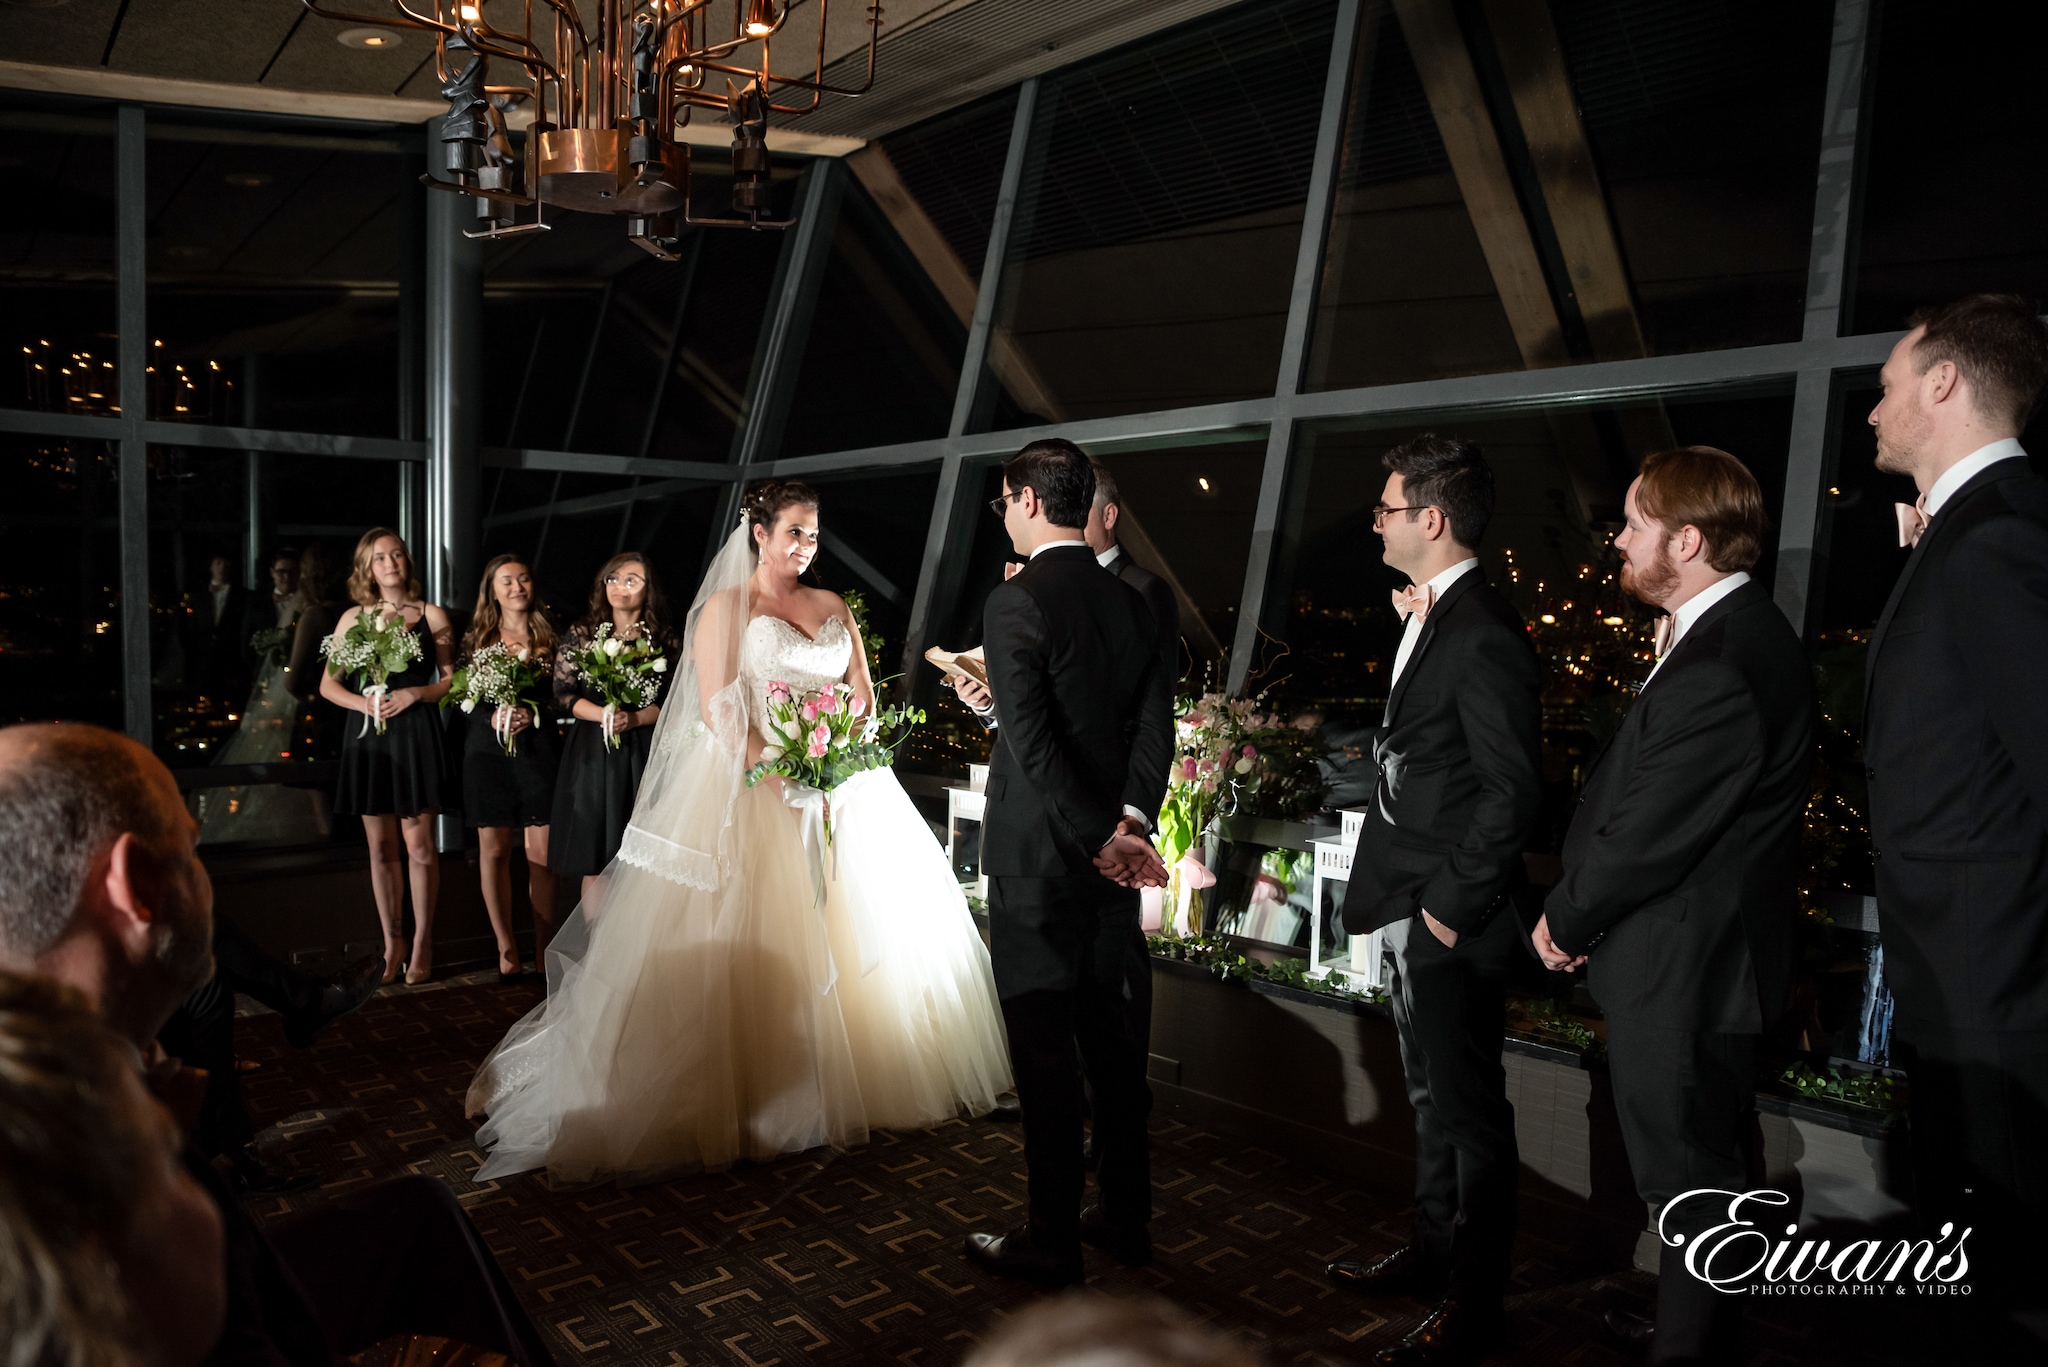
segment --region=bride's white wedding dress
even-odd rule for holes
[[[574,914],[550,953],[550,998],[515,1026],[482,1066],[468,1094],[469,1113],[489,1115],[478,1136],[491,1150],[478,1181],[545,1166],[555,1181],[642,1180],[865,1139],[870,1129],[913,1128],[988,1110],[1011,1076],[989,961],[945,854],[889,769],[862,773],[832,794],[833,852],[818,902],[798,814],[767,783],[750,789],[737,782],[739,715],[763,730],[768,682],[784,681],[801,693],[844,678],[854,642],[835,618],[813,640],[780,618],[756,616],[735,631],[733,685],[706,692],[702,715],[664,716],[633,820],[594,923]],[[671,712],[688,709],[687,674],[671,694]],[[694,667],[717,678],[719,670],[699,657]]]

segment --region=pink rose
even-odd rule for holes
[[[1194,757],[1188,756],[1182,760],[1182,776],[1184,781],[1192,782],[1197,776],[1197,765]]]
[[[864,716],[867,711],[866,700],[856,693],[849,701],[848,708],[851,716],[857,718]]]

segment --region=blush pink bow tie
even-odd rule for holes
[[[1925,497],[1923,493],[1913,504],[1895,503],[1899,532],[1899,545],[1903,548],[1915,546],[1924,533],[1930,520],[1925,510]]]
[[[1668,653],[1674,636],[1676,620],[1674,615],[1666,613],[1654,619],[1653,626],[1653,649],[1654,657],[1660,660]]]
[[[1426,585],[1419,590],[1411,584],[1407,588],[1393,590],[1391,594],[1392,604],[1398,615],[1404,620],[1412,615],[1420,624],[1434,605],[1435,589]]]

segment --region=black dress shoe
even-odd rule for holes
[[[1042,1250],[1034,1243],[1027,1226],[1005,1234],[973,1233],[966,1237],[965,1252],[969,1261],[990,1272],[1027,1281],[1047,1289],[1054,1289],[1080,1283],[1085,1273],[1078,1243],[1069,1254]]]
[[[1371,1262],[1341,1261],[1327,1264],[1326,1275],[1337,1286],[1373,1295],[1411,1295],[1431,1299],[1441,1293],[1442,1285],[1424,1276],[1420,1256],[1412,1243]]]
[[[287,1042],[296,1049],[309,1049],[320,1031],[340,1017],[358,1008],[374,994],[381,982],[384,965],[381,955],[368,955],[352,963],[338,976],[322,985],[315,1004],[306,1010],[286,1013],[283,1024]]]
[[[1375,1367],[1462,1367],[1479,1362],[1500,1338],[1502,1316],[1498,1310],[1479,1311],[1451,1298],[1439,1303],[1419,1325],[1394,1346],[1379,1352],[1374,1359]]]
[[[1606,1328],[1619,1339],[1632,1344],[1648,1344],[1654,1339],[1655,1320],[1618,1309],[1609,1309],[1603,1313],[1602,1319]]]
[[[268,1166],[252,1145],[245,1145],[229,1154],[231,1184],[238,1194],[281,1194],[303,1189],[319,1181],[319,1174],[310,1172],[287,1172]],[[377,968],[381,974],[381,961]]]
[[[1080,1239],[1106,1252],[1126,1266],[1136,1267],[1149,1265],[1153,1260],[1153,1251],[1148,1229],[1144,1226],[1124,1227],[1113,1225],[1105,1218],[1100,1204],[1090,1204],[1080,1214]]]

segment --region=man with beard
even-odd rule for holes
[[[198,831],[167,768],[139,744],[97,727],[62,722],[0,728],[0,970],[54,979],[78,990],[137,1051],[153,1090],[188,1127],[199,1106],[204,1077],[164,1057],[156,1037],[179,1004],[212,976],[212,885],[195,849]],[[401,1332],[440,1335],[505,1355],[523,1367],[544,1367],[554,1361],[480,1236],[447,1187],[428,1177],[406,1177],[357,1191],[266,1236],[250,1221],[214,1168],[187,1144],[185,1165],[211,1195],[221,1215],[228,1303],[225,1324],[209,1363],[339,1367],[343,1359]]]
[[[1684,1261],[1697,1233],[1725,1216],[1725,1202],[1673,1199],[1698,1189],[1748,1190],[1756,1041],[1787,1005],[1794,954],[1801,823],[1815,752],[1817,707],[1801,641],[1747,570],[1757,560],[1767,525],[1760,488],[1740,461],[1714,448],[1688,447],[1647,456],[1625,498],[1626,529],[1617,539],[1624,589],[1667,614],[1658,621],[1656,662],[1637,700],[1590,769],[1563,847],[1563,878],[1548,896],[1533,941],[1547,966],[1561,971],[1590,960],[1588,983],[1603,1010],[1616,1107],[1639,1195],[1659,1211],[1663,1248],[1651,1361],[1724,1361],[1733,1358],[1736,1300],[1690,1274]]]
[[[2012,295],[1978,295],[1917,315],[1881,371],[1883,397],[1868,418],[1877,433],[1877,469],[1912,476],[1921,494],[1914,505],[1899,505],[1902,544],[1912,547],[1868,648],[1864,746],[1881,935],[1911,1098],[1920,1216],[1931,1235],[1950,1221],[1977,1234],[1970,1252],[1980,1318],[1985,1300],[2012,1310],[2031,1339],[2048,1339],[2047,1172],[2037,1158],[2048,1125],[2048,720],[2040,696],[2048,668],[2048,483],[2033,473],[2017,438],[2048,386],[2048,332],[2030,305]]]

